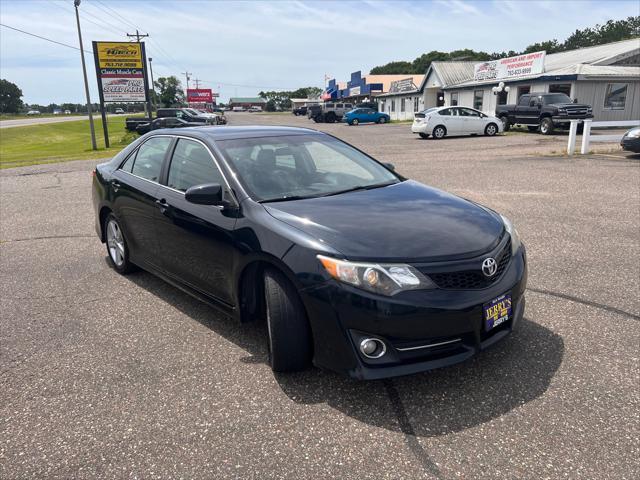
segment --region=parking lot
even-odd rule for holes
[[[403,479],[426,478],[549,479],[565,478],[632,479],[640,477],[640,394],[640,158],[618,152],[615,145],[598,145],[607,153],[569,158],[555,155],[566,148],[566,136],[546,137],[534,134],[421,141],[406,124],[349,127],[341,124],[315,124],[300,116],[230,113],[230,124],[286,124],[323,129],[394,165],[401,174],[479,202],[510,216],[528,248],[529,280],[525,318],[517,334],[473,359],[454,367],[386,381],[359,382],[316,369],[293,375],[273,375],[268,365],[264,324],[239,325],[149,274],[140,272],[124,277],[108,268],[105,249],[94,234],[90,174],[94,160],[0,170],[0,479],[49,478],[341,478]]]

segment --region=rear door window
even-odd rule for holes
[[[518,104],[520,106],[528,106],[529,104],[530,96],[528,95],[523,95],[520,99],[520,100]]]
[[[160,177],[163,162],[168,149],[172,141],[172,137],[162,136],[153,137],[148,140],[139,148],[135,158],[131,173],[140,177],[151,181],[158,182]]]

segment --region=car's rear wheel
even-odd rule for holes
[[[488,136],[495,136],[498,131],[498,126],[494,123],[489,123],[485,128],[485,135]]]
[[[551,119],[551,118],[546,117],[544,118],[543,118],[540,124],[540,132],[544,135],[549,135],[553,133],[554,127],[553,123]]]
[[[267,269],[264,274],[265,301],[268,332],[269,359],[272,369],[277,372],[288,372],[304,370],[311,365],[312,349],[311,332],[303,305],[295,288],[282,273],[272,269]]]
[[[423,133],[419,133],[419,136],[424,139],[425,139],[429,138],[429,134]]]
[[[445,137],[446,135],[446,128],[440,125],[435,127],[432,133],[434,139],[441,139]]]
[[[354,119],[351,121],[351,125],[353,125],[357,126],[359,124],[359,120],[358,119]]]
[[[503,125],[503,131],[505,132],[509,131],[510,127],[511,126],[507,116],[501,116],[500,119],[502,121]]]
[[[129,254],[128,247],[119,223],[113,214],[109,214],[106,218],[104,223],[107,251],[111,266],[118,272],[125,275],[136,268],[129,260]]]
[[[386,123],[386,117],[381,116],[378,120],[379,125],[380,124],[382,124]]]

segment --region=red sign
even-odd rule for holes
[[[213,95],[211,89],[187,89],[187,103],[213,103]]]

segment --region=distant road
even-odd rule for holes
[[[47,117],[37,117],[9,120],[0,120],[0,128],[7,128],[34,125],[65,122],[89,119],[84,115],[73,115],[71,116]],[[100,118],[100,113],[94,114],[94,118]],[[110,114],[107,116],[116,116],[111,114]]]

